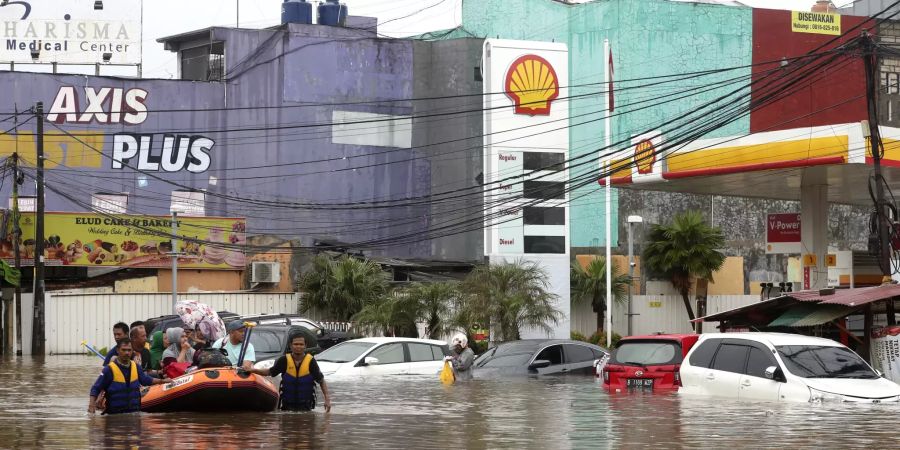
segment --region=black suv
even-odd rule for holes
[[[299,326],[306,328],[315,334],[319,347],[323,350],[331,347],[339,343],[353,338],[349,333],[345,332],[327,329],[322,324],[295,314],[269,314],[265,315],[250,315],[240,316],[239,320],[260,325],[266,325],[279,324]]]
[[[290,351],[290,337],[299,334],[303,334],[306,340],[307,352],[313,354],[318,353],[321,349],[313,332],[303,326],[282,324],[255,325],[250,332],[250,342],[253,346],[256,358],[256,362],[264,361],[277,358]]]

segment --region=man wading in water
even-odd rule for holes
[[[88,412],[94,414],[98,397],[102,391],[106,396],[106,405],[105,414],[129,413],[140,411],[141,396],[140,391],[141,385],[147,386],[155,384],[163,384],[172,381],[168,379],[157,379],[149,377],[138,364],[132,361],[132,344],[130,338],[123,338],[117,346],[117,358],[103,368],[101,375],[91,388]]]
[[[305,337],[301,335],[291,336],[291,352],[278,358],[270,369],[259,369],[249,368],[247,372],[267,376],[273,376],[282,375],[279,403],[282,410],[295,411],[310,411],[316,407],[315,384],[319,384],[324,396],[325,411],[330,413],[331,403],[327,385],[316,361],[312,356],[306,353],[306,344]]]

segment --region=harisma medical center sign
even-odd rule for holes
[[[110,0],[99,2],[88,0],[11,0],[0,3],[0,63],[16,63],[109,64],[140,64],[142,48],[141,0]],[[102,9],[94,9],[102,5]]]

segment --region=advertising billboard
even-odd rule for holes
[[[801,253],[801,215],[797,213],[775,213],[767,215],[766,238],[766,254],[797,254]]]
[[[0,19],[3,41],[0,47],[0,62],[31,63],[96,64],[104,63],[129,65],[141,63],[142,43],[142,0],[89,1],[55,0],[13,0],[0,3]]]
[[[110,215],[85,213],[55,213],[45,213],[45,265],[52,266],[167,268],[171,266],[172,243],[166,236],[172,233],[171,217],[163,216]],[[246,264],[246,258],[241,246],[246,243],[246,225],[244,219],[212,217],[178,217],[178,234],[187,240],[178,240],[179,268],[242,270]],[[32,266],[35,257],[35,213],[21,213],[20,225],[22,230],[20,245],[21,265]],[[14,263],[14,250],[11,231],[14,227],[7,225],[7,234],[0,242],[0,258],[10,264]]]

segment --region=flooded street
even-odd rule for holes
[[[88,392],[101,364],[95,357],[65,356],[47,358],[45,362],[19,359],[0,363],[0,448],[56,447],[61,448],[193,448],[197,449],[363,447],[394,448],[505,448],[782,447],[865,447],[890,446],[897,436],[893,428],[900,407],[884,405],[833,405],[741,403],[721,400],[684,399],[674,395],[606,395],[594,377],[558,377],[505,380],[482,380],[446,387],[434,379],[406,378],[383,381],[331,382],[334,409],[328,415],[320,408],[314,413],[223,414],[135,414],[120,416],[89,416],[86,411]]]

